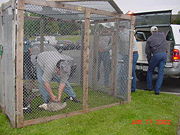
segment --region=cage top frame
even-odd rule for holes
[[[80,1],[75,0],[70,2],[71,1],[62,1],[38,0],[25,0],[25,5],[26,3],[25,10],[31,12],[32,12],[50,17],[57,19],[72,21],[79,20],[84,20],[84,13],[85,13],[87,9],[91,11],[91,20],[99,20],[108,19],[112,17],[113,16],[122,14],[122,12],[119,8],[114,1],[104,0],[97,1],[91,0],[84,0],[86,1],[78,0]]]
[[[112,12],[116,12],[120,14],[122,14],[123,13],[116,3],[115,2],[114,0],[45,0],[50,2],[54,1],[55,2],[60,2],[64,4],[68,4],[80,6],[83,6],[97,9],[110,11]],[[111,10],[114,9],[114,11]]]
[[[90,11],[91,16],[90,17],[91,20],[98,21],[104,21],[105,19],[105,22],[110,19],[114,18],[126,20],[131,20],[132,18],[132,16],[127,15],[123,14],[123,13],[118,6],[114,1],[115,0],[97,0],[99,1],[91,0],[23,0],[23,1],[25,5],[23,8],[21,6],[20,10],[23,10],[28,12],[32,12],[50,17],[58,19],[62,17],[66,19],[64,20],[70,20],[72,21],[79,20],[83,21],[84,20],[84,16],[83,16],[87,10]],[[41,12],[35,12],[27,8],[28,5],[33,5],[46,8],[46,11],[48,8],[57,9],[61,9],[63,12],[64,13],[59,12],[59,16],[58,18],[56,15],[58,12],[50,12],[47,14],[40,11]],[[0,6],[0,11],[2,11],[10,7],[13,9],[19,9],[19,7],[17,5],[18,1],[22,1],[20,0],[9,0],[8,2],[4,3]],[[103,4],[107,4],[111,6],[114,10],[115,11],[110,11],[104,10],[108,8],[106,7],[103,8],[105,9],[96,9],[92,3],[91,4],[92,7],[88,7],[84,6],[89,2],[93,2],[94,4],[100,2],[106,2]],[[84,1],[86,4],[83,5]],[[75,3],[74,5],[71,3]],[[67,14],[66,12],[67,10]]]

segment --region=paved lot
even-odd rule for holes
[[[161,91],[166,92],[171,92],[180,93],[180,79],[170,78],[165,78],[163,83]],[[146,82],[143,82],[137,81],[137,87],[138,89],[142,89],[146,88]],[[153,81],[154,83],[155,85],[155,80]]]

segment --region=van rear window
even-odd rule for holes
[[[173,41],[173,36],[172,31],[169,31],[166,37],[166,40],[169,41]]]
[[[137,41],[146,41],[151,35],[150,31],[137,31],[135,35]]]
[[[150,31],[137,31],[136,34],[135,34],[136,36],[135,36],[137,41],[146,41],[151,36],[151,32]],[[173,34],[172,34],[172,31],[170,31],[167,33],[166,39],[167,41],[173,41]],[[144,39],[143,36],[141,36],[142,33],[145,37]],[[137,34],[137,33],[140,33],[140,34]],[[138,35],[138,36],[137,36]]]

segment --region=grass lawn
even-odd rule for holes
[[[0,113],[0,134],[3,135],[175,135],[177,128],[178,120],[180,116],[180,96],[170,95],[167,94],[155,95],[151,92],[147,91],[138,91],[132,94],[132,102],[128,104],[121,105],[85,114],[57,120],[42,124],[35,125],[27,127],[20,129],[14,129],[10,127],[8,120],[4,114]],[[170,125],[166,125],[160,124],[158,125],[156,120],[171,120]],[[142,124],[133,124],[131,123],[136,120],[141,120]],[[146,124],[146,120],[152,121],[152,124]]]
[[[60,114],[62,114],[70,112],[79,111],[77,110],[82,110],[82,102],[80,103],[75,103],[71,101],[68,100],[67,102],[67,106],[63,109],[59,111],[52,112],[44,110],[39,110],[38,106],[41,104],[43,104],[42,98],[39,96],[40,97],[36,97],[31,104],[32,110],[34,110],[30,113],[25,113],[25,120],[28,120],[42,117],[55,115]],[[116,103],[121,101],[122,100],[116,97],[110,96],[107,94],[99,91],[95,91],[91,89],[89,91],[89,98],[88,96],[89,101],[88,103],[90,108],[96,107],[100,106],[105,105]],[[81,102],[83,99],[83,91],[81,87],[75,84],[71,84],[71,85],[73,88],[73,89],[77,95],[78,98]],[[58,84],[56,83],[52,83],[52,87],[55,94],[57,95]],[[64,92],[63,95],[62,99],[66,97],[67,96]]]

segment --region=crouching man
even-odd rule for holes
[[[40,93],[41,94],[44,101],[44,104],[40,105],[39,107],[45,109],[50,101],[53,102],[58,102],[60,105],[61,101],[62,93],[64,91],[69,97],[69,99],[75,102],[79,102],[79,100],[77,100],[76,95],[69,83],[68,80],[70,74],[71,68],[71,64],[73,60],[74,59],[68,56],[64,55],[63,55],[58,52],[54,51],[45,51],[47,52],[40,53],[37,57],[37,66],[36,64],[37,76],[39,85],[39,89]],[[51,82],[52,79],[59,83],[58,91],[58,95],[56,97],[53,93],[50,82]]]

